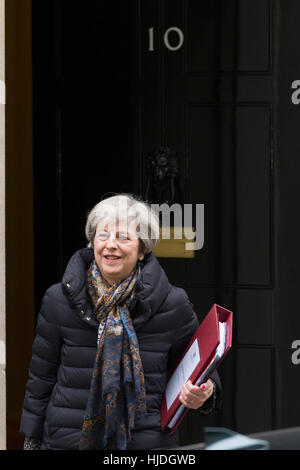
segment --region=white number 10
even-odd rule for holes
[[[178,28],[174,26],[169,28],[165,31],[164,38],[164,43],[167,48],[172,51],[176,51],[180,49],[182,46],[184,42],[184,35],[182,31]],[[148,29],[149,35],[149,46],[148,51],[154,51],[154,28],[152,27]],[[173,31],[176,32],[178,36],[178,44],[175,46],[171,46],[169,40],[169,33]]]

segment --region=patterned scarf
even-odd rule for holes
[[[119,449],[126,450],[128,441],[131,437],[130,431],[134,426],[134,422],[136,415],[146,412],[144,377],[137,339],[132,323],[129,310],[134,304],[136,300],[134,290],[135,283],[140,271],[139,263],[136,269],[127,279],[110,286],[105,282],[94,260],[87,272],[87,288],[96,309],[95,314],[99,322],[97,349],[86,411],[82,429],[82,435],[79,445],[80,450]]]

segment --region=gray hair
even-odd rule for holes
[[[140,250],[145,254],[149,253],[154,250],[159,240],[159,217],[149,204],[130,194],[119,194],[107,198],[96,204],[88,214],[85,232],[88,242],[88,247],[93,247],[93,243],[97,227],[100,223],[104,226],[113,221],[115,222],[125,220],[130,224],[133,224],[140,242]]]

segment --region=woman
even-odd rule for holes
[[[45,294],[38,320],[21,421],[20,430],[25,436],[25,449],[144,449],[165,448],[177,445],[177,434],[171,435],[168,430],[162,431],[160,425],[160,407],[170,371],[182,353],[198,326],[198,321],[185,291],[170,284],[164,271],[152,252],[159,238],[158,217],[147,204],[127,195],[109,197],[96,205],[88,215],[86,233],[89,245],[74,254],[68,264],[61,283],[53,285]],[[205,413],[211,411],[219,401],[220,383],[216,372],[203,389],[188,382],[182,387],[180,400],[187,407]]]

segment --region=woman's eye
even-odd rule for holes
[[[108,238],[108,234],[103,232],[104,233],[100,233],[99,232],[98,237],[103,240]]]
[[[129,240],[129,237],[128,236],[124,234],[120,234],[118,238],[121,240]]]

